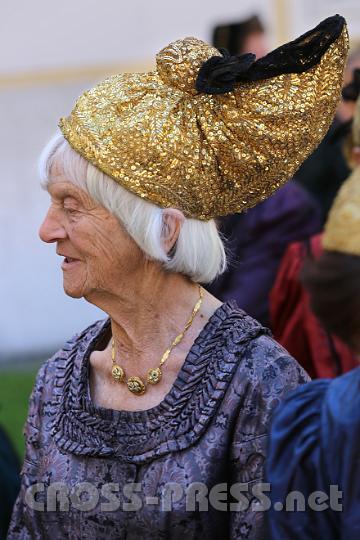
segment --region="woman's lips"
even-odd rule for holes
[[[61,267],[63,270],[67,270],[72,268],[81,261],[77,260],[79,259],[74,259],[69,257],[65,257]]]

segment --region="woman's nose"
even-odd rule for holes
[[[49,243],[55,242],[66,237],[66,232],[63,226],[58,218],[54,209],[50,208],[47,213],[44,220],[39,229],[39,236],[42,241]]]

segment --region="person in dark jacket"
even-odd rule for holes
[[[360,536],[360,366],[352,370],[336,379],[320,379],[307,384],[291,393],[276,410],[273,418],[266,471],[266,475],[271,487],[272,507],[266,515],[270,540],[358,540]],[[311,298],[312,309],[329,333],[336,335],[357,353],[360,361],[360,113],[360,99],[358,99],[352,134],[354,171],[341,188],[329,215],[322,241],[324,251],[318,259],[308,259],[304,269],[303,280]],[[297,493],[298,511],[294,511],[290,498],[292,493]]]
[[[314,197],[320,206],[322,216],[322,223],[324,224],[329,210],[340,187],[349,175],[351,170],[344,156],[343,150],[343,146],[346,134],[346,129],[353,116],[354,92],[359,84],[359,78],[356,79],[356,71],[359,72],[360,64],[360,48],[356,48],[349,57],[347,68],[344,75],[344,87],[343,98],[339,105],[336,116],[326,136],[318,147],[301,166],[297,173],[297,179],[302,186]]]
[[[20,474],[19,476],[20,466],[19,461],[9,438],[4,429],[0,427],[0,540],[5,540],[10,520],[13,507],[20,488]]]
[[[235,298],[239,306],[252,316],[260,321],[265,325],[269,325],[269,294],[274,283],[281,260],[288,245],[292,242],[306,240],[321,230],[321,213],[315,200],[295,181],[291,181],[280,189],[271,197],[246,213],[233,215],[219,220],[221,230],[227,241],[230,261],[227,271],[206,287],[211,293],[224,301]]]

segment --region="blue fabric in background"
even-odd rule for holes
[[[267,481],[271,484],[272,509],[267,512],[269,540],[333,540],[337,539],[352,540],[360,540],[360,366],[337,379],[329,380],[319,379],[303,386],[291,393],[275,411],[273,419],[266,470]],[[306,511],[276,511],[273,506],[277,502],[284,502],[288,493],[296,490],[304,494],[306,502],[311,493],[319,490],[330,496],[330,485],[337,486],[342,493],[342,498],[333,495],[330,508],[330,500],[326,501],[328,508],[321,511],[315,511],[306,506]]]

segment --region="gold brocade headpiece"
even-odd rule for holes
[[[360,166],[356,166],[349,178],[342,185],[330,211],[326,225],[322,243],[324,248],[329,251],[334,251],[347,254],[360,256]],[[357,101],[355,114],[352,126],[352,138],[353,142],[356,146],[360,146],[360,96]]]
[[[182,210],[186,216],[203,220],[243,211],[265,199],[290,178],[325,135],[333,118],[341,91],[343,71],[348,49],[348,36],[344,19],[337,15],[326,20],[296,40],[277,49],[265,57],[255,61],[254,54],[234,57],[194,38],[188,38],[171,43],[157,54],[157,70],[148,73],[121,74],[109,78],[81,96],[70,116],[60,120],[60,128],[72,147],[94,165],[130,191],[162,207],[174,207]]]
[[[360,147],[360,95],[357,100],[355,109],[354,116],[352,123],[352,137],[353,143],[355,147]]]

